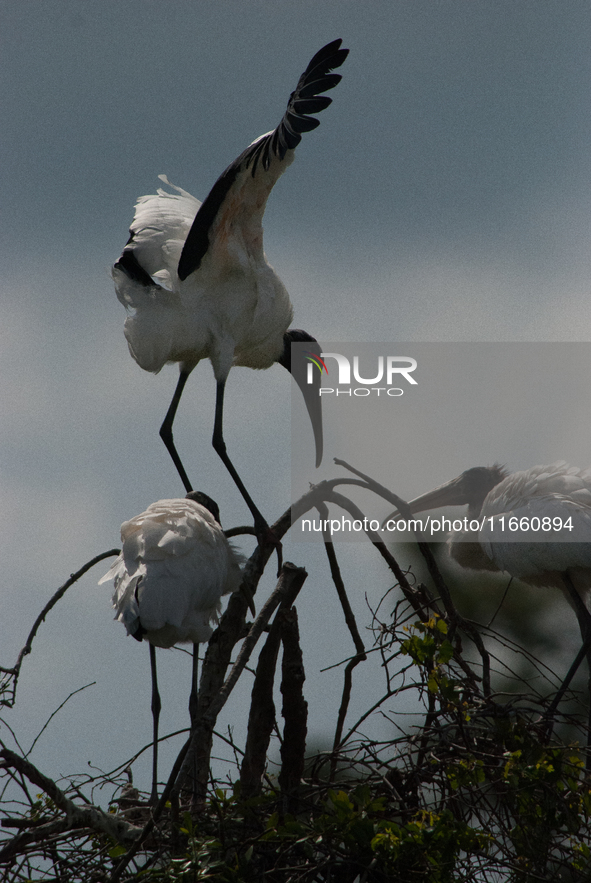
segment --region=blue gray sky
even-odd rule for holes
[[[513,341],[591,340],[589,281],[590,10],[584,0],[425,0],[398,2],[202,2],[139,0],[94,3],[4,0],[0,7],[2,152],[0,379],[0,444],[2,599],[2,665],[12,664],[39,609],[68,575],[96,554],[119,543],[119,525],[155,500],[183,494],[181,483],[157,434],[177,377],[175,366],[155,377],[141,371],[129,356],[123,334],[124,310],[116,299],[108,272],[126,240],[136,197],[154,191],[159,173],[203,199],[219,174],[254,138],[277,125],[291,91],[314,52],[338,36],[351,51],[318,130],[303,137],[294,163],[272,193],[265,218],[265,250],[292,295],[296,325],[328,340]],[[112,622],[108,587],[95,585],[107,566],[86,576],[48,617],[23,668],[18,707],[8,718],[27,746],[58,703],[87,682],[98,683],[70,700],[41,738],[32,756],[52,776],[82,768],[89,761],[107,770],[150,739],[148,653]],[[290,503],[289,380],[279,366],[262,374],[236,368],[228,382],[225,429],[229,450],[264,515],[272,522]],[[299,603],[313,740],[321,738],[340,684],[340,673],[320,671],[351,653],[322,553],[308,546],[286,542],[285,557],[307,567],[310,575]],[[193,482],[218,500],[225,527],[245,521],[248,511],[210,446],[215,386],[209,364],[201,364],[190,378],[176,425],[176,441]],[[391,583],[375,555],[356,546],[339,550],[362,628],[370,622],[365,597],[374,603]],[[189,661],[178,653],[162,653],[163,730],[174,730],[187,721]],[[240,734],[250,686],[244,682],[225,719]]]

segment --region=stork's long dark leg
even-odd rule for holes
[[[198,677],[199,655],[199,644],[194,642],[193,646],[192,669],[192,675],[191,690],[189,704],[189,708],[191,723],[191,730],[194,731],[197,722],[198,700]]]
[[[219,380],[217,384],[214,429],[212,440],[212,445],[228,470],[253,516],[256,535],[259,542],[265,541],[274,543],[277,547],[279,562],[279,570],[281,567],[281,545],[274,536],[265,520],[251,498],[227,453],[226,446],[223,436],[223,405],[226,380]]]
[[[187,475],[174,444],[173,438],[172,427],[175,416],[186,382],[190,372],[181,371],[177,385],[169,408],[160,429],[160,435],[175,465],[183,483],[187,493],[191,492],[193,489]]]
[[[553,716],[560,703],[574,676],[578,670],[582,661],[586,657],[591,646],[591,633],[584,641],[567,674],[544,715],[544,719],[546,723],[550,723],[550,733],[551,731],[551,724]]]
[[[150,800],[151,805],[155,806],[158,801],[158,779],[157,775],[158,759],[158,726],[161,707],[161,702],[157,683],[156,660],[156,650],[154,645],[149,643],[152,684],[152,700],[151,707],[153,718],[153,757],[152,788]]]
[[[193,643],[191,691],[189,701],[189,707],[191,726],[190,725],[191,735],[195,732],[198,722],[198,709],[199,705],[198,686],[199,648],[199,643]],[[187,785],[188,785],[187,778],[191,781],[190,789],[192,794],[195,795],[195,784],[197,780],[197,753],[193,746],[190,750],[190,764],[187,768],[184,790],[188,790]]]
[[[586,769],[591,771],[591,615],[579,593],[578,593],[568,572],[564,572],[563,577],[566,588],[576,613],[584,645],[586,648],[586,656],[590,675],[588,687],[589,695],[589,712],[587,732],[587,746]]]

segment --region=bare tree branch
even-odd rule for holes
[[[83,829],[106,835],[116,843],[128,844],[137,840],[141,833],[141,829],[112,814],[106,813],[94,806],[79,806],[69,799],[53,780],[43,774],[31,763],[6,747],[0,750],[3,767],[17,770],[48,795],[58,809],[65,813],[65,819],[54,822],[30,832],[26,835],[20,834],[0,853],[0,861],[6,849],[6,854],[14,855],[14,849],[25,840],[41,842],[46,837],[50,826],[57,831]]]
[[[279,777],[284,812],[295,812],[298,788],[303,776],[306,744],[308,704],[303,696],[303,686],[305,676],[302,653],[300,645],[297,611],[293,608],[277,612],[281,619],[281,637],[283,648],[281,693],[283,697],[282,714],[285,721],[283,741],[281,747],[282,768]]]
[[[120,553],[120,549],[112,549],[93,558],[75,573],[73,573],[63,586],[58,589],[39,614],[30,632],[25,645],[20,652],[14,667],[10,668],[4,668],[0,666],[0,671],[12,678],[11,690],[12,696],[1,700],[1,704],[11,707],[14,705],[18,680],[23,660],[26,655],[30,654],[33,642],[39,627],[49,612],[63,596],[67,590],[93,566],[106,558],[116,556]]]
[[[307,576],[306,571],[287,562],[284,565],[276,588],[263,607],[245,639],[237,659],[228,677],[206,704],[202,701],[203,677],[201,683],[197,726],[193,735],[193,751],[189,751],[182,766],[179,783],[181,788],[201,800],[205,792],[209,770],[209,749],[205,755],[203,747],[211,745],[211,739],[216,720],[247,663],[254,648],[263,630],[282,599],[296,596]],[[205,661],[203,667],[205,674]]]

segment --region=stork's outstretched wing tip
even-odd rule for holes
[[[350,50],[346,48],[341,49],[342,42],[342,38],[338,38],[324,45],[312,58],[305,73],[307,73],[317,67],[320,63],[331,59],[331,64],[328,70],[342,65]]]
[[[283,162],[289,150],[294,150],[301,140],[302,133],[314,130],[319,126],[319,120],[309,114],[317,114],[330,105],[333,100],[321,94],[337,86],[342,78],[340,74],[329,73],[334,69],[341,66],[349,53],[349,49],[341,49],[342,38],[338,38],[326,45],[314,55],[290,96],[286,110],[278,126],[267,134],[258,138],[223,172],[202,204],[197,213],[182,250],[177,270],[179,278],[183,281],[198,268],[209,247],[209,232],[223,203],[240,171],[250,168],[250,175],[254,180],[258,167],[269,171],[273,156]]]

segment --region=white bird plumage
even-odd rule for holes
[[[466,569],[505,572],[529,585],[559,588],[575,611],[583,641],[583,647],[591,674],[591,616],[588,605],[591,594],[591,469],[580,469],[560,460],[549,465],[541,465],[510,474],[498,464],[490,467],[475,467],[443,485],[410,501],[408,505],[413,514],[445,506],[468,505],[468,519],[476,519],[480,527],[479,531],[466,529],[453,533],[447,542],[450,556]],[[569,541],[556,540],[548,542],[549,532],[538,531],[541,541],[530,540],[527,530],[519,534],[519,541],[508,541],[509,518],[528,519],[523,525],[542,525],[542,518],[559,519],[563,525],[570,522],[573,531],[563,529],[562,536],[569,537]],[[587,768],[591,768],[591,705],[588,725]],[[580,660],[579,655],[570,670],[558,696],[570,680]],[[503,517],[505,532],[500,530]],[[552,529],[559,528],[557,520]]]
[[[209,640],[221,609],[221,597],[240,588],[244,558],[232,548],[219,523],[219,512],[216,502],[201,492],[192,492],[188,498],[164,500],[151,504],[146,511],[122,524],[121,528],[122,552],[98,584],[113,580],[115,589],[112,600],[117,620],[124,624],[128,633],[139,641],[149,641],[152,682],[153,762],[151,804],[157,801],[158,726],[161,704],[157,682],[155,647],[169,648],[178,643],[193,643],[193,664],[189,707],[193,728],[197,707],[197,680],[198,644]]]
[[[170,499],[151,504],[146,511],[121,524],[122,552],[100,582],[114,581],[115,590],[112,600],[117,620],[122,622],[130,635],[159,647],[168,648],[178,643],[196,643],[208,641],[213,631],[210,622],[217,623],[222,596],[238,590],[241,582],[241,557],[234,551],[214,516],[206,507],[190,499]]]
[[[261,249],[246,248],[240,224],[230,224],[224,217],[216,223],[212,231],[212,243],[198,271],[184,281],[179,279],[177,269],[183,247],[201,203],[185,191],[169,183],[165,176],[159,176],[176,194],[159,188],[156,194],[143,197],[138,201],[132,226],[133,256],[147,273],[160,281],[163,285],[144,285],[116,265],[112,271],[119,300],[135,313],[126,319],[124,329],[131,355],[143,369],[156,373],[168,362],[180,362],[181,370],[190,371],[202,358],[210,358],[216,380],[226,379],[232,364],[254,368],[268,368],[281,357],[284,346],[283,336],[293,316],[293,309],[284,285],[267,262]],[[222,228],[233,225],[232,238]]]
[[[539,585],[556,585],[562,588],[562,574],[568,571],[582,597],[586,597],[591,589],[591,469],[583,470],[561,461],[545,466],[538,466],[512,474],[496,485],[486,497],[480,515],[485,518],[484,527],[479,534],[479,541],[488,556],[500,570]],[[569,518],[572,529],[563,535],[570,537],[569,542],[499,542],[499,524],[503,515],[507,524],[509,516],[529,524],[535,519],[559,519],[565,524]]]
[[[568,572],[580,596],[585,600],[591,589],[591,469],[581,470],[562,461],[547,465],[541,465],[510,474],[497,464],[491,467],[475,467],[464,472],[457,478],[409,502],[410,510],[415,513],[445,506],[468,505],[468,518],[480,520],[480,531],[463,531],[452,534],[448,542],[451,556],[467,569],[502,570],[533,585],[564,587],[564,573]],[[527,532],[520,534],[519,542],[506,540],[509,535],[508,519],[559,518],[564,522],[570,517],[573,530],[562,533],[568,541],[536,542],[527,540]],[[536,536],[547,541],[550,533],[537,530]],[[505,532],[500,528],[502,516],[505,520]]]
[[[343,63],[348,53],[337,39],[317,52],[300,78],[278,127],[255,140],[222,174],[203,203],[161,177],[174,192],[162,189],[138,200],[128,242],[112,271],[118,298],[132,314],[125,321],[125,333],[132,356],[143,369],[157,373],[167,362],[179,362],[180,378],[160,432],[187,491],[193,490],[173,442],[172,425],[187,377],[201,359],[210,358],[217,384],[213,445],[229,471],[253,515],[258,536],[269,530],[228,456],[223,436],[223,399],[226,380],[233,364],[263,370],[277,361],[291,372],[304,396],[315,437],[317,467],[322,459],[322,427],[319,392],[320,378],[315,372],[312,383],[307,382],[305,355],[299,353],[292,363],[291,342],[306,342],[311,353],[320,354],[320,347],[309,333],[289,328],[293,312],[287,291],[264,255],[262,219],[270,191],[292,161],[302,133],[316,128],[320,121],[308,114],[318,113],[332,102],[323,93],[337,85],[342,77],[331,72]]]

